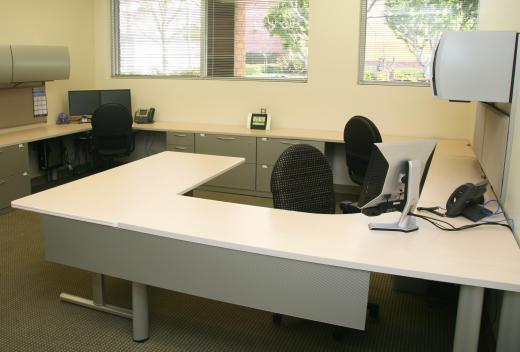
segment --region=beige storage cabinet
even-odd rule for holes
[[[310,141],[261,137],[263,138],[257,138],[257,158],[256,181],[256,192],[270,192],[270,181],[273,167],[281,154],[288,148],[293,145],[302,144],[307,144],[312,146],[324,153],[325,149],[325,142],[321,141]]]
[[[27,144],[19,144],[14,146],[2,147],[0,149],[0,209],[9,207],[12,200],[25,196],[30,194],[30,178],[28,173],[29,167]]]
[[[205,185],[216,187],[224,187],[230,189],[253,191],[255,190],[256,158],[256,137],[242,136],[223,135],[200,133],[195,135],[195,153],[238,157],[242,157],[246,159],[245,163],[231,170],[209,182]]]
[[[190,133],[180,132],[172,131],[174,132],[166,132],[166,150],[170,151],[183,152],[187,152],[192,153],[195,151],[194,144],[194,133]]]

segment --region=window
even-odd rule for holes
[[[281,80],[307,80],[308,37],[308,0],[112,0],[113,36],[113,75],[118,76],[176,76],[180,77],[258,79]]]
[[[427,86],[431,75],[431,64],[433,53],[442,33],[449,30],[475,30],[478,22],[478,0],[362,0],[362,22],[360,46],[360,68],[359,79],[360,83],[379,83]]]

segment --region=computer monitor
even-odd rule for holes
[[[367,215],[371,215],[395,211],[402,211],[400,219],[396,223],[382,224],[370,223],[369,228],[375,230],[380,230],[410,232],[418,229],[415,218],[408,214],[414,211],[427,175],[436,145],[436,140],[415,140],[411,141],[384,143],[375,143],[371,155],[358,204],[359,208]]]
[[[132,110],[130,89],[115,89],[111,90],[86,90],[70,91],[68,92],[69,102],[69,114],[73,116],[80,115],[84,116],[93,114],[96,109],[103,104],[108,103],[118,103],[123,105],[131,112]]]
[[[131,101],[130,89],[115,89],[111,90],[100,90],[100,105],[107,103],[118,103],[126,107],[128,111],[132,112]]]
[[[100,103],[100,96],[98,90],[83,90],[79,91],[68,91],[69,105],[69,115],[73,116],[84,115],[90,115],[99,107]]]

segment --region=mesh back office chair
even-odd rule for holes
[[[281,154],[274,167],[271,178],[271,191],[273,195],[273,204],[275,208],[304,212],[332,214],[335,213],[335,200],[333,186],[333,178],[331,168],[327,160],[319,150],[311,146],[303,144],[299,144],[290,147]]]
[[[132,128],[132,115],[125,106],[115,103],[108,103],[102,105],[94,111],[91,122],[92,126],[92,141],[93,151],[96,161],[106,161],[109,167],[113,166],[115,157],[128,156],[134,150],[135,144]]]
[[[361,116],[354,116],[346,123],[344,130],[344,137],[346,156],[346,162],[350,178],[358,185],[362,185],[364,180],[373,145],[373,144],[382,142],[381,136],[375,124],[368,118]],[[346,201],[339,203],[343,213],[359,213],[356,203]]]

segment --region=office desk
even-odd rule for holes
[[[220,157],[165,152],[79,181],[14,201],[13,207],[44,214],[45,251],[48,260],[133,281],[133,312],[102,306],[102,277],[94,275],[94,300],[84,305],[99,303],[98,309],[133,318],[135,340],[145,340],[148,336],[146,284],[259,308],[274,307],[277,312],[306,317],[318,316],[319,320],[352,327],[359,321],[359,309],[351,311],[355,318],[349,321],[326,306],[326,314],[321,314],[321,302],[315,302],[299,315],[293,312],[302,308],[299,297],[283,296],[288,292],[295,292],[305,280],[311,283],[310,297],[301,297],[302,302],[309,302],[321,290],[335,303],[342,293],[355,291],[362,305],[367,272],[377,272],[461,284],[454,345],[454,351],[477,351],[484,288],[493,288],[505,291],[498,347],[498,351],[518,351],[520,346],[516,329],[520,317],[508,314],[520,301],[520,252],[510,231],[503,228],[483,227],[457,233],[443,232],[418,219],[419,230],[410,234],[368,231],[368,223],[374,220],[360,214],[348,215],[309,214],[178,196],[227,168],[220,166],[208,173],[202,172],[204,168],[188,170],[200,158],[206,158],[203,165],[212,160],[228,160]],[[480,168],[474,158],[466,156],[466,151],[439,142],[440,152],[434,157],[420,203],[424,205],[441,205],[459,183],[480,180]],[[275,292],[264,297],[253,293],[258,284],[267,285],[260,293]],[[398,213],[382,215],[378,221],[396,220]],[[239,280],[249,275],[258,279],[258,283]],[[466,223],[461,219],[453,219],[454,224]],[[229,168],[236,164],[236,159],[230,159]],[[175,176],[177,170],[184,170],[180,176]],[[272,273],[278,274],[269,282]],[[164,158],[172,158],[169,164]]]

